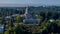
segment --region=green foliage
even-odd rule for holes
[[[38,15],[36,15],[37,19],[42,19],[42,16]]]
[[[25,32],[23,28],[23,26],[18,24],[15,28],[14,26],[14,34],[23,34]]]
[[[22,22],[22,17],[21,16],[17,16],[16,19],[18,23]]]
[[[58,18],[57,23],[60,28],[60,20]]]
[[[13,23],[12,18],[9,23],[10,27],[13,27]]]
[[[7,31],[4,32],[4,34],[15,34],[15,30],[14,32],[15,28],[16,27],[9,27]]]
[[[2,24],[2,20],[0,20],[0,24]]]
[[[8,30],[3,33],[5,34],[9,34],[9,30]]]
[[[0,20],[0,24],[4,24],[5,21],[4,18]]]
[[[2,33],[0,33],[0,34],[4,34]]]
[[[44,21],[41,25],[39,31],[41,33],[45,30],[47,29],[47,25],[49,24]]]

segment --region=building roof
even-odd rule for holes
[[[38,24],[38,19],[25,19],[22,21],[26,24]]]

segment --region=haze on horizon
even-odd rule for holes
[[[10,7],[15,6],[27,6],[27,5],[31,6],[35,6],[48,5],[53,5],[60,6],[60,0],[0,0],[0,6],[4,6],[2,7],[7,6],[12,6]]]

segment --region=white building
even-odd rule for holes
[[[23,21],[25,24],[38,24],[38,19],[36,19],[36,16],[32,14],[32,15],[29,13],[28,8],[27,6],[26,9],[24,16],[21,16],[24,18]],[[35,18],[34,19],[34,17],[35,17]]]

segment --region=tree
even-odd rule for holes
[[[13,28],[13,21],[11,17],[9,24],[11,28],[12,26]]]
[[[14,31],[13,26],[14,28],[12,17],[10,18],[9,27],[9,34],[14,34]]]
[[[25,27],[21,25],[17,25],[15,28],[15,34],[24,34],[25,30],[22,28]]]
[[[2,20],[0,17],[0,24],[4,24],[5,20],[3,16]]]
[[[0,20],[0,24],[2,24],[2,20]]]
[[[17,16],[16,19],[18,23],[22,22],[22,17],[21,16]]]
[[[9,31],[8,30],[3,33],[5,34],[9,34]]]

